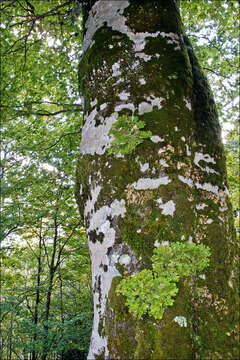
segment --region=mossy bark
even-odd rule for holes
[[[238,357],[237,331],[237,296],[235,275],[237,248],[226,181],[225,159],[220,134],[215,104],[206,80],[193,53],[190,43],[185,37],[178,9],[174,0],[142,0],[104,1],[95,1],[85,25],[84,52],[79,67],[79,88],[85,104],[85,117],[77,173],[76,195],[81,214],[85,220],[92,264],[94,303],[94,325],[89,355],[89,359],[222,359],[234,359]],[[125,298],[116,294],[115,289],[121,278],[145,268],[151,268],[151,257],[155,246],[164,241],[192,241],[197,244],[202,243],[211,248],[211,259],[209,267],[200,278],[193,277],[178,284],[179,291],[173,306],[167,309],[160,322],[147,315],[141,320],[135,319],[125,306]],[[144,130],[152,131],[152,137],[145,140],[128,155],[110,156],[107,151],[113,139],[110,134],[111,126],[121,114],[138,117],[146,123]],[[174,319],[178,316],[185,317],[188,326],[181,327]]]

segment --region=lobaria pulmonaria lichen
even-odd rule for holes
[[[124,155],[129,154],[140,144],[146,139],[151,137],[152,135],[151,131],[146,131],[140,130],[145,127],[146,123],[142,120],[139,120],[138,116],[119,115],[116,122],[112,126],[110,132],[114,137],[114,139],[111,144],[107,151],[109,154],[120,155]]]
[[[152,258],[152,269],[145,269],[131,276],[124,277],[119,284],[116,291],[127,297],[126,304],[129,308],[129,311],[136,317],[140,319],[144,314],[148,314],[152,316],[156,319],[162,319],[165,309],[174,304],[174,297],[178,292],[177,283],[181,280],[197,274],[209,266],[210,248],[201,244],[197,245],[193,243],[183,243],[178,242],[168,245],[160,245],[155,249]]]

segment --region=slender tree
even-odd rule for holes
[[[215,104],[206,79],[203,74],[184,31],[176,0],[99,0],[87,2],[84,6],[85,14],[85,34],[83,44],[83,53],[79,66],[79,86],[84,105],[84,121],[77,174],[77,189],[76,194],[81,214],[85,220],[91,257],[94,305],[94,321],[91,344],[88,359],[95,359],[234,359],[238,357],[237,334],[237,297],[235,275],[237,248],[226,181],[225,160]],[[207,269],[202,273],[187,277],[177,282],[178,291],[171,306],[163,306],[163,316],[154,316],[151,309],[146,309],[142,316],[125,306],[126,299],[116,288],[123,278],[128,279],[143,270],[151,270],[154,250],[160,244],[165,244],[167,248],[176,243],[208,246],[211,252],[210,263]],[[157,289],[145,287],[138,281],[130,295],[142,288],[142,294],[150,293],[153,302],[160,302]],[[177,260],[170,264],[174,270],[181,265]],[[164,269],[168,270],[169,262]]]

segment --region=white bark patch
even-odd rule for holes
[[[218,186],[215,186],[209,183],[200,184],[199,182],[194,183],[190,178],[186,178],[180,175],[178,175],[179,180],[187,184],[188,186],[193,187],[191,186],[195,185],[197,189],[201,189],[206,191],[211,192],[217,195],[218,197],[219,193],[219,189]]]
[[[157,201],[159,205],[159,208],[163,209],[162,210],[162,214],[165,215],[169,215],[173,216],[173,215],[175,211],[175,203],[171,200],[165,203],[163,203],[162,198],[159,198]]]
[[[135,189],[138,190],[156,189],[157,188],[161,185],[166,185],[171,182],[171,181],[168,176],[164,176],[166,177],[154,178],[142,178],[132,184]]]
[[[125,8],[129,7],[129,1],[121,0],[116,0],[112,2],[106,1],[97,1],[91,10],[88,18],[85,25],[86,29],[86,32],[84,37],[82,49],[84,53],[87,49],[93,45],[93,41],[92,39],[96,31],[103,26],[106,21],[108,26],[114,28],[112,29],[117,30],[116,26],[118,21],[120,28],[125,28],[125,19],[122,15]]]
[[[201,210],[205,208],[207,206],[209,206],[207,204],[203,203],[201,204],[197,204],[196,207],[197,210]]]
[[[206,224],[210,224],[213,223],[213,219],[208,219],[206,222]]]
[[[113,136],[109,136],[109,132],[112,126],[117,120],[118,115],[114,112],[111,116],[104,118],[100,116],[98,117],[102,122],[102,124],[96,127],[95,124],[95,118],[97,114],[97,110],[93,109],[90,114],[85,117],[85,122],[82,129],[82,138],[80,146],[80,154],[92,154],[96,153],[100,155],[104,154],[107,148],[109,148],[111,141],[113,141]]]
[[[129,265],[131,261],[131,257],[127,254],[122,254],[124,255],[121,255],[119,259],[119,263],[122,265]]]
[[[216,164],[215,160],[208,154],[205,154],[196,152],[195,154],[194,163],[198,166],[200,165],[198,164],[200,160],[202,160],[208,163],[211,163]]]
[[[177,324],[181,327],[187,327],[187,319],[183,316],[176,316],[173,321],[177,323],[179,323]]]
[[[153,108],[151,104],[147,102],[141,102],[138,107],[138,111],[139,115],[141,115],[148,112],[151,112]]]
[[[185,98],[184,97],[184,101],[187,108],[191,111],[192,109],[191,103],[189,99]]]
[[[194,186],[193,185],[193,180],[189,179],[191,178],[186,178],[181,175],[178,175],[179,180],[184,183],[185,183],[190,187]]]
[[[115,106],[114,110],[116,111],[114,112],[119,112],[123,109],[128,109],[132,111],[134,114],[135,108],[134,104],[130,103],[127,104],[123,104]]]
[[[96,230],[98,234],[100,232],[106,232],[103,230],[105,230],[104,226],[106,226],[107,232],[108,234],[109,229],[108,225],[109,221],[107,221],[107,217],[111,216],[111,218],[115,217],[116,216],[120,216],[124,217],[124,215],[126,211],[125,205],[125,201],[123,199],[119,201],[115,199],[113,203],[109,206],[104,206],[102,207],[90,216],[90,223],[89,230]],[[86,212],[85,217],[87,214]]]
[[[163,241],[162,240],[161,245],[168,246],[169,245],[169,241]]]
[[[113,84],[113,87],[115,87],[122,83],[123,81],[124,83],[124,79],[120,78]]]
[[[148,38],[155,38],[160,35],[165,38],[168,44],[172,43],[176,43],[178,49],[180,42],[179,43],[180,38],[177,34],[173,33],[155,32],[156,33],[142,32],[134,33],[126,24],[126,19],[123,15],[124,10],[130,5],[130,2],[126,0],[116,0],[111,2],[107,1],[97,1],[94,5],[91,10],[88,18],[85,25],[86,27],[86,32],[84,37],[83,46],[83,53],[94,44],[92,39],[96,31],[102,27],[105,23],[109,27],[123,34],[127,35],[129,39],[133,42],[133,49],[135,52],[136,57],[142,58],[145,61],[149,61],[151,57],[143,52]]]
[[[164,159],[160,159],[160,161],[159,162],[162,167],[169,167],[169,166],[165,160]]]
[[[79,194],[82,195],[83,193],[83,185],[82,184],[80,185]]]
[[[205,168],[200,165],[199,164],[199,163],[201,160],[205,162],[210,163],[216,164],[215,160],[208,154],[205,154],[197,152],[195,154],[194,161],[195,165],[199,167],[200,169],[209,173],[214,173],[220,175],[218,172],[213,169],[212,169],[207,166]]]
[[[165,141],[164,140],[164,139],[159,137],[158,135],[153,135],[155,136],[151,136],[150,139],[152,142],[157,143]]]
[[[153,96],[155,95],[151,95],[147,97],[146,101],[140,103],[138,107],[138,111],[139,115],[143,115],[144,113],[151,112],[155,105],[160,111],[161,107],[161,101],[165,99],[158,97]]]
[[[129,96],[130,98],[130,93],[128,93],[124,91],[123,91],[118,95],[121,100],[123,101],[128,100]]]
[[[145,85],[146,84],[146,80],[144,78],[140,78],[139,81],[141,85]]]
[[[82,98],[84,97],[80,95],[80,99],[83,110],[84,110],[85,102],[84,98]]]
[[[107,107],[107,103],[102,104],[100,105],[100,109],[101,111],[105,109]]]
[[[104,206],[94,212],[94,207],[101,190],[101,186],[96,186],[91,192],[91,200],[89,199],[86,204],[84,212],[85,217],[89,217],[89,224],[88,232],[94,230],[98,234],[103,232],[104,238],[102,242],[96,241],[95,243],[89,240],[89,247],[92,265],[92,274],[94,294],[94,319],[91,344],[88,356],[88,359],[93,359],[98,354],[100,354],[104,349],[106,355],[108,353],[107,344],[107,338],[102,338],[98,332],[99,320],[104,317],[107,297],[110,289],[113,277],[120,275],[116,267],[118,257],[116,253],[111,256],[107,255],[108,248],[113,246],[115,241],[115,230],[111,226],[109,219],[109,217],[113,218],[119,216],[124,217],[126,212],[124,200],[119,201],[115,199],[110,206]],[[107,271],[104,271],[104,265],[107,265]]]
[[[142,173],[143,171],[143,173],[149,169],[149,163],[144,163],[143,165],[140,161],[140,169]]]
[[[92,107],[96,106],[98,101],[97,102],[97,98],[94,98],[96,99],[90,102],[91,107]]]
[[[191,152],[187,143],[186,145],[185,143],[187,156],[191,156]]]
[[[131,69],[133,70],[137,69],[140,65],[140,61],[138,60],[137,60],[131,64]]]
[[[199,182],[194,183],[192,179],[188,178],[183,177],[185,176],[179,175],[178,176],[179,180],[183,182],[189,186],[192,187],[193,185],[196,186],[197,189],[205,190],[206,191],[211,192],[216,195],[219,196],[219,190],[217,185],[213,185],[209,183],[200,184]],[[226,194],[226,191],[225,192]]]
[[[117,62],[113,64],[112,67],[112,77],[116,77],[121,75],[120,68],[120,66],[119,62]]]
[[[195,182],[195,186],[199,189],[205,190],[206,191],[211,192],[217,195],[218,197],[219,193],[218,190],[218,186],[215,186],[209,183],[207,183],[201,184],[197,182],[196,184]]]
[[[95,203],[96,203],[101,190],[101,186],[96,186],[95,188],[91,190],[91,197],[92,199],[87,200],[84,211],[84,214],[85,216],[93,210],[94,210]]]
[[[138,52],[136,55],[141,59],[142,59],[146,62],[151,60],[152,56],[150,55],[148,55],[142,52]]]
[[[175,44],[177,45],[174,50],[180,50],[180,39],[179,35],[171,32],[170,33],[160,32],[160,35],[164,38],[166,38],[167,42],[167,44]]]

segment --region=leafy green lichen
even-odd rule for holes
[[[152,257],[153,269],[145,269],[131,277],[123,278],[117,288],[117,292],[121,293],[127,297],[126,304],[134,315],[140,319],[144,314],[148,314],[152,316],[156,319],[160,319],[163,317],[164,309],[173,305],[175,296],[178,291],[176,284],[180,279],[186,278],[206,268],[209,264],[210,249],[206,246],[202,244],[198,245],[191,243],[181,243],[177,242],[169,245],[160,245],[155,249]]]
[[[113,123],[110,133],[115,137],[107,153],[117,155],[119,154],[124,155],[131,153],[136,147],[138,145],[143,142],[145,138],[150,138],[152,135],[151,131],[146,131],[140,130],[145,127],[145,122],[140,120],[137,116],[119,115],[117,122]]]

